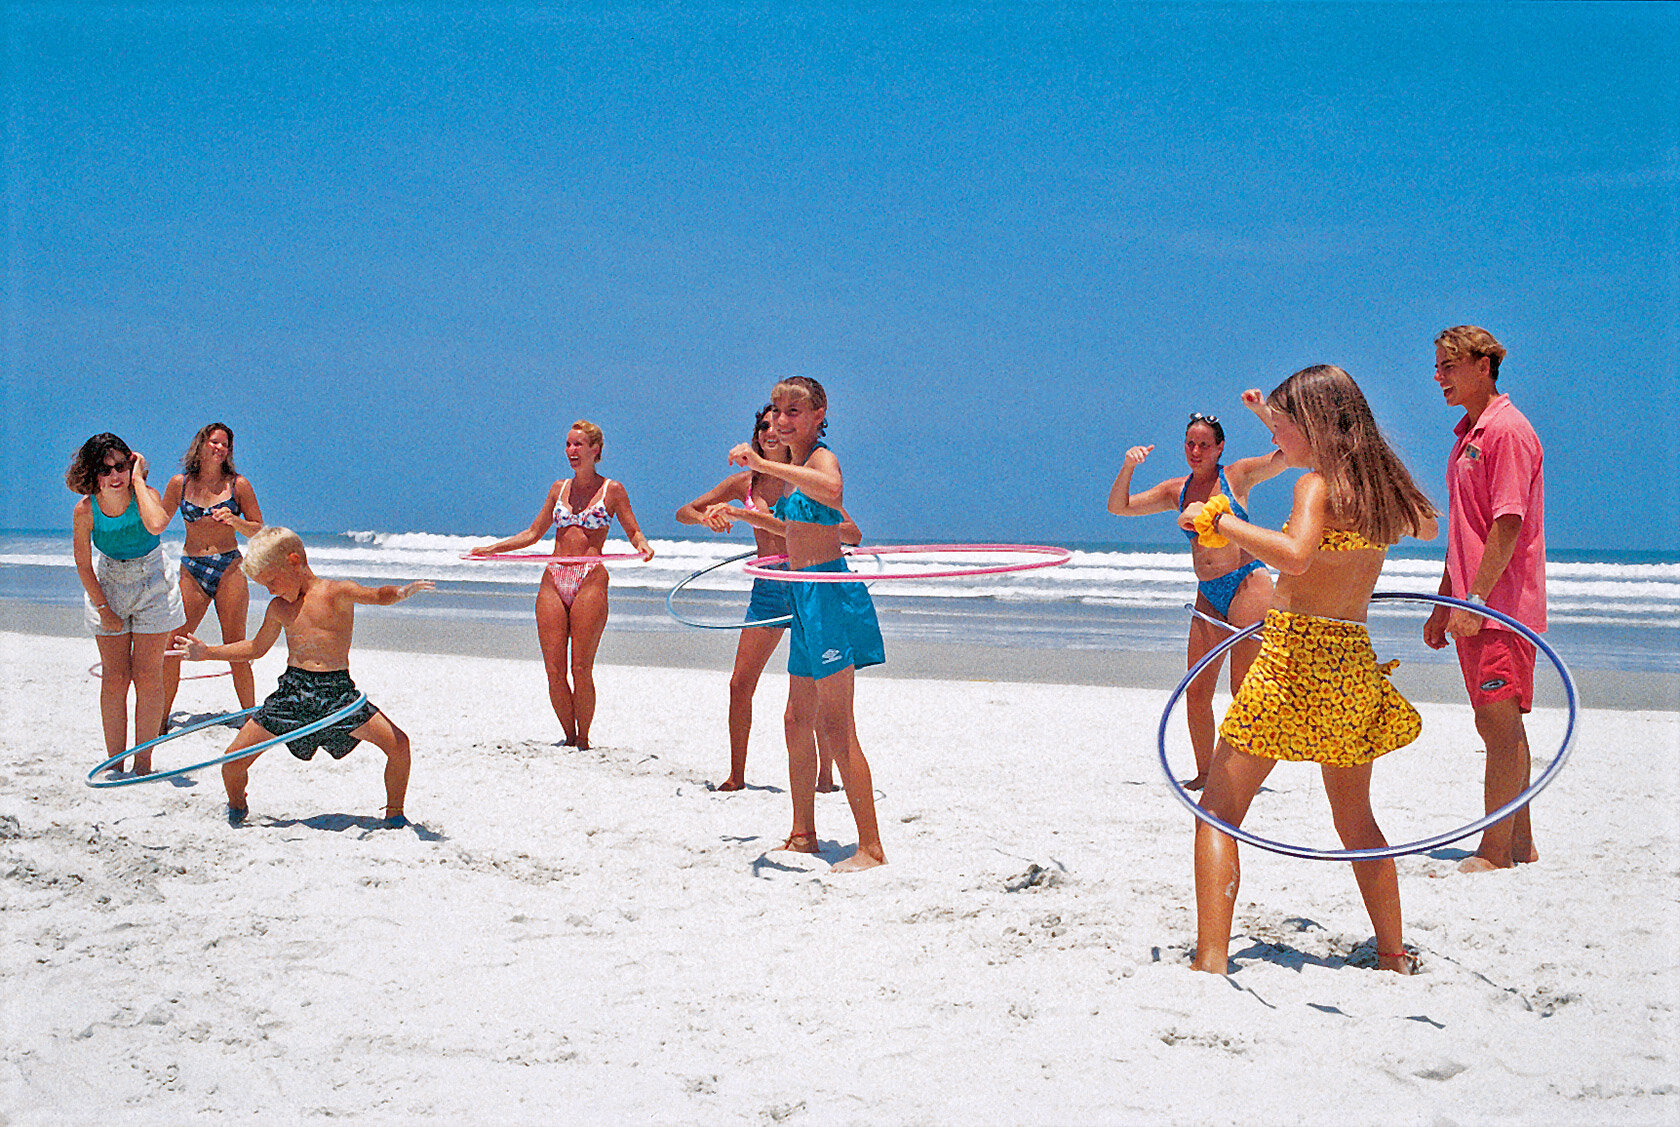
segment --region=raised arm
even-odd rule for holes
[[[1131,494],[1131,479],[1136,468],[1143,463],[1155,447],[1149,446],[1133,446],[1127,452],[1108,496],[1108,512],[1118,516],[1142,516],[1171,510],[1176,507],[1178,492],[1186,479],[1180,478],[1164,481],[1139,494]]]
[[[606,501],[609,512],[616,517],[634,548],[641,553],[644,562],[654,559],[654,551],[641,530],[632,509],[625,486],[620,482],[614,480],[608,488]]]
[[[729,462],[763,474],[782,479],[816,502],[836,509],[843,507],[843,478],[837,458],[827,448],[820,448],[812,452],[805,465],[769,461],[763,458],[747,443],[741,443],[730,452]]]
[[[1319,547],[1328,511],[1328,490],[1319,474],[1312,472],[1303,475],[1296,484],[1287,532],[1268,529],[1245,521],[1228,512],[1216,519],[1215,531],[1273,568],[1288,575],[1302,575],[1311,566]],[[1195,529],[1195,520],[1204,507],[1202,503],[1194,502],[1186,506],[1179,519],[1180,528]]]
[[[435,582],[428,580],[417,580],[404,585],[385,585],[378,587],[369,587],[349,581],[342,581],[343,586],[335,595],[356,604],[387,606],[400,602],[419,592],[435,590]]]
[[[170,522],[174,510],[165,508],[162,497],[145,480],[148,465],[145,456],[135,453],[132,486],[139,509],[142,524],[151,534],[159,534],[165,530]]]
[[[526,530],[488,545],[480,545],[471,549],[469,554],[477,556],[491,555],[525,548],[539,540],[553,523],[553,514],[564,482],[563,478],[553,483],[540,510]]]

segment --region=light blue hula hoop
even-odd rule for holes
[[[1393,858],[1424,852],[1480,832],[1514,814],[1534,799],[1556,776],[1568,758],[1578,716],[1578,694],[1572,675],[1558,654],[1539,635],[1511,617],[1485,606],[1437,594],[1375,593],[1371,601],[1415,601],[1459,608],[1506,624],[1536,647],[1555,666],[1565,690],[1569,713],[1565,732],[1558,754],[1536,780],[1505,805],[1463,827],[1412,842],[1378,848],[1354,850],[1320,850],[1274,841],[1230,824],[1203,809],[1175,777],[1167,756],[1167,731],[1172,711],[1194,678],[1229,649],[1263,629],[1263,621],[1237,631],[1203,656],[1187,673],[1167,701],[1158,730],[1158,760],[1174,795],[1197,819],[1235,839],[1280,854],[1311,860],[1356,861]]]
[[[729,623],[707,622],[688,618],[677,611],[673,604],[674,597],[693,581],[723,566],[758,556],[758,551],[752,550],[729,557],[690,574],[671,589],[666,598],[666,608],[669,615],[682,624],[702,629],[735,630],[758,627],[776,628],[789,626],[793,620],[790,614],[771,619]]]
[[[107,759],[92,769],[85,779],[89,787],[101,789],[165,780],[236,760],[248,758],[280,743],[300,738],[328,727],[349,716],[367,702],[366,693],[359,693],[356,699],[344,707],[321,719],[270,739],[206,761],[174,769],[120,779],[95,780],[95,775],[125,758],[165,742],[229,720],[247,717],[259,711],[260,706],[213,717],[154,739]]]

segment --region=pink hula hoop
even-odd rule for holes
[[[763,556],[748,560],[743,567],[745,573],[754,577],[789,582],[872,582],[898,580],[966,577],[997,574],[1053,567],[1068,562],[1072,554],[1070,550],[1054,546],[999,544],[958,544],[954,545],[932,545],[870,546],[845,549],[845,555],[964,554],[1032,554],[1048,557],[1030,562],[912,572],[823,572],[776,570],[769,565],[786,562],[786,555]]]
[[[460,558],[465,561],[518,562],[534,562],[546,564],[583,564],[617,560],[642,559],[641,552],[627,552],[580,556],[552,556],[529,553],[501,553],[482,555],[463,554]]]

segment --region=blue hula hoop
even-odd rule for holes
[[[1167,731],[1172,711],[1192,681],[1202,670],[1232,647],[1263,629],[1263,621],[1239,630],[1213,648],[1190,669],[1169,698],[1158,729],[1158,760],[1175,797],[1199,820],[1237,840],[1280,854],[1311,860],[1356,861],[1393,858],[1424,852],[1475,834],[1507,818],[1531,802],[1557,775],[1568,758],[1578,716],[1578,694],[1572,675],[1558,654],[1536,633],[1513,618],[1484,606],[1437,594],[1374,593],[1370,600],[1424,602],[1463,609],[1509,626],[1543,653],[1557,670],[1565,690],[1569,713],[1565,732],[1557,755],[1536,780],[1506,804],[1463,827],[1407,843],[1360,850],[1332,850],[1314,849],[1270,840],[1228,823],[1203,809],[1173,774],[1167,755]]]
[[[328,727],[349,716],[367,702],[366,693],[359,693],[356,699],[344,707],[321,719],[270,739],[206,761],[178,768],[122,779],[95,780],[95,775],[131,755],[210,726],[250,716],[260,710],[260,706],[216,716],[156,738],[105,760],[89,771],[85,781],[90,788],[103,789],[164,780],[236,760],[248,758],[280,743],[296,739]]]
[[[706,622],[685,617],[674,608],[673,601],[676,595],[691,582],[723,566],[758,556],[758,551],[752,550],[729,557],[690,574],[671,589],[666,598],[666,610],[671,617],[682,624],[702,629],[735,630],[758,627],[788,627],[793,620],[790,614],[771,619],[730,623]]]

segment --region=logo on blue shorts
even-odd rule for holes
[[[829,664],[843,659],[844,655],[839,649],[831,648],[824,651],[821,657],[822,664]]]

